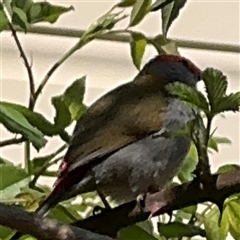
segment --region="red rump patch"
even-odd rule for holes
[[[156,57],[157,60],[161,62],[180,62],[191,71],[194,75],[195,76],[199,79],[200,79],[201,74],[201,70],[193,63],[188,59],[184,57],[175,55],[168,54],[170,55],[164,54]]]
[[[65,175],[65,171],[66,171],[68,167],[68,163],[64,160],[63,160],[60,165],[59,169],[59,173],[60,172],[58,177],[54,184],[53,183],[53,187],[57,187],[55,186],[58,185],[59,182],[63,179]]]

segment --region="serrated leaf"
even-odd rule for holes
[[[9,106],[5,106],[1,104],[0,107],[0,122],[10,131],[14,133],[18,133],[22,135],[25,138],[30,140],[34,147],[38,150],[43,147],[44,147],[47,141],[44,137],[44,135],[36,128],[32,126],[24,116],[20,112]]]
[[[150,6],[152,1],[151,0],[147,0],[141,1],[143,0],[137,0],[132,9],[130,19],[129,27],[132,27],[136,25],[143,20],[143,19],[149,11],[150,10]]]
[[[171,222],[169,223],[158,223],[158,229],[161,235],[167,238],[171,238],[175,237],[178,238],[187,237],[191,237],[199,235],[200,236],[205,237],[206,235],[205,231],[201,228],[190,224],[186,224],[178,222]]]
[[[206,90],[210,104],[213,104],[211,103],[215,101],[214,100],[226,95],[227,85],[228,87],[227,79],[225,75],[219,70],[212,68],[208,68],[203,71],[202,76],[203,80],[205,84]]]
[[[132,239],[141,240],[156,240],[158,239],[148,233],[140,227],[139,227],[136,225],[131,225],[133,226],[129,226],[120,230],[119,235],[119,239],[124,240],[134,240]]]
[[[239,111],[240,101],[240,92],[234,93],[231,94],[227,96],[226,94],[227,86],[228,86],[227,77],[220,71],[216,69],[210,68],[208,68],[203,72],[202,77],[205,84],[207,94],[209,102],[211,107],[211,111],[212,115],[226,111]]]
[[[8,23],[8,19],[5,13],[3,8],[3,4],[1,2],[0,4],[0,32],[2,32],[6,27]]]
[[[19,26],[26,31],[29,27],[31,25],[29,25],[26,13],[21,9],[16,7],[13,7],[12,9],[13,13],[12,18],[12,22],[14,25],[18,25]]]
[[[57,135],[62,132],[63,132],[63,128],[58,126],[56,126],[50,122],[41,114],[30,110],[24,106],[18,104],[7,102],[0,102],[0,107],[3,106],[12,108],[21,113],[27,119],[30,124],[38,129],[45,135],[50,136]]]
[[[235,112],[239,111],[240,105],[240,92],[236,92],[238,93],[232,93],[228,95],[215,100],[214,104],[214,108],[212,108],[212,113],[216,114],[218,113],[222,113],[227,111],[231,111]]]
[[[143,34],[135,32],[131,33],[131,43],[130,41],[131,53],[132,59],[134,64],[138,70],[140,69],[142,58],[144,54],[147,43],[147,39],[146,38]]]
[[[52,24],[56,22],[61,15],[67,12],[74,10],[73,6],[67,7],[65,7],[57,5],[50,4],[49,2],[37,2],[32,5],[27,14],[29,22],[30,23],[47,22]]]
[[[167,86],[167,90],[169,90],[171,94],[176,95],[183,101],[187,102],[202,110],[206,113],[208,113],[209,109],[208,108],[208,103],[204,95],[200,92],[195,89],[190,87],[185,84],[178,82],[174,82],[176,83],[168,84]]]
[[[187,0],[176,0],[174,1],[170,1],[172,2],[168,4],[162,8],[162,31],[164,36],[166,37],[167,35],[167,33],[170,27],[173,22],[177,17],[179,15],[179,11],[183,8]]]
[[[119,7],[124,7],[122,8],[127,7],[133,6],[136,2],[138,0],[122,0],[121,2],[116,5]]]

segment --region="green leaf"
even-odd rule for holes
[[[177,0],[173,1],[169,1],[172,2],[168,4],[162,8],[162,31],[164,36],[166,37],[169,29],[174,20],[178,17],[180,9],[183,8],[187,0]]]
[[[208,148],[210,148],[216,151],[217,153],[219,151],[217,142],[215,140],[212,136],[211,138],[209,138],[208,144]]]
[[[151,3],[153,1],[149,0],[143,0],[145,1],[140,0],[137,0],[132,9],[130,18],[130,22],[129,27],[135,26],[136,25],[140,22],[142,21],[142,20],[146,15],[149,12]]]
[[[240,105],[240,92],[236,92],[238,93],[232,93],[219,99],[216,99],[214,109],[212,109],[212,111],[214,114],[226,112],[224,111],[231,111],[235,112],[239,111]]]
[[[234,171],[239,169],[240,167],[239,165],[235,164],[226,164],[226,165],[219,167],[217,171],[218,174],[221,174]]]
[[[55,108],[56,112],[56,117],[55,115],[54,120],[55,126],[57,126],[59,128],[63,128],[63,129],[67,127],[71,122],[71,115],[68,108],[62,98],[62,96],[58,96],[56,97],[52,97],[52,103]]]
[[[220,98],[221,97],[226,95],[227,85],[228,87],[227,79],[220,70],[219,70],[212,68],[208,68],[202,72],[202,77],[205,84],[206,90],[210,105],[214,105],[215,100]]]
[[[29,175],[25,172],[25,170],[12,164],[0,164],[0,191],[1,201],[3,200],[7,200],[11,198],[14,198],[21,190],[21,188],[27,185],[31,179]]]
[[[240,231],[239,233],[240,225],[240,199],[235,199],[237,200],[232,200],[228,202],[226,207],[228,212],[229,227],[229,231],[230,233],[234,238],[235,239],[240,239]]]
[[[29,25],[26,13],[21,9],[16,7],[13,7],[12,10],[13,11],[12,20],[13,24],[16,25],[20,26],[22,29],[26,30],[28,29],[30,25]]]
[[[167,238],[171,238],[176,237],[176,238],[187,237],[191,237],[199,235],[200,236],[205,237],[206,235],[205,231],[199,227],[190,224],[186,224],[178,222],[171,222],[169,223],[158,223],[158,229],[161,235]]]
[[[226,225],[226,220],[224,216],[223,216],[222,220],[224,218],[223,226],[221,228],[221,223],[219,227],[219,225],[220,213],[218,208],[216,207],[214,207],[209,213],[204,216],[204,225],[206,233],[206,236],[208,240],[217,240],[215,239],[222,240],[226,240],[226,231],[225,233]]]
[[[0,107],[3,106],[12,108],[21,113],[27,119],[30,124],[40,130],[44,135],[51,136],[61,134],[59,133],[63,132],[63,128],[58,126],[56,126],[50,122],[41,114],[30,110],[24,106],[17,104],[6,102],[0,102]]]
[[[194,89],[187,85],[179,82],[174,82],[176,83],[169,84],[167,85],[167,89],[169,90],[171,94],[176,95],[183,101],[187,102],[202,110],[206,113],[208,113],[209,109],[208,108],[208,103],[204,95],[200,92],[195,89]]]
[[[5,159],[0,156],[0,164],[12,164],[11,161]]]
[[[8,19],[5,13],[3,8],[3,4],[1,2],[0,4],[0,32],[2,32],[6,27],[8,23]]]
[[[159,54],[172,54],[181,56],[180,55],[176,42],[172,40],[168,39],[166,39],[163,35],[159,35],[149,41],[156,49],[157,50]]]
[[[27,14],[29,22],[30,23],[47,22],[52,24],[56,22],[61,15],[67,12],[74,10],[73,6],[67,7],[60,6],[56,5],[53,5],[48,2],[37,2],[39,3],[34,3],[29,10]]]
[[[194,176],[193,172],[196,168],[198,162],[197,161],[197,160],[190,157],[186,157],[183,163],[177,176],[182,183],[190,181],[194,178]]]
[[[132,32],[131,35],[131,43],[130,41],[131,53],[132,59],[134,64],[138,70],[140,69],[141,65],[142,58],[144,54],[147,43],[146,37],[143,34],[135,32]]]
[[[145,231],[151,235],[155,232],[154,231],[153,224],[151,220],[147,220],[137,223],[136,224],[137,226],[141,228]]]
[[[133,226],[129,226],[120,230],[119,235],[119,239],[122,240],[134,240],[132,239],[141,240],[156,240],[158,239],[148,233],[140,227],[139,227],[136,225],[131,225]]]
[[[231,95],[226,95],[227,85],[228,87],[227,77],[220,71],[216,69],[210,68],[208,68],[203,72],[202,77],[203,78],[205,85],[207,94],[211,109],[211,114],[214,115],[221,113],[225,111],[239,111],[240,101],[240,92],[234,93],[229,94]]]
[[[214,136],[210,138],[208,144],[208,148],[210,148],[216,151],[217,152],[219,151],[218,146],[218,144],[231,144],[231,142],[228,138],[220,137],[214,137]]]
[[[121,16],[122,12],[123,11],[121,11],[117,13],[111,13],[111,11],[109,11],[98,19],[97,21],[90,25],[90,26],[84,33],[79,43],[79,46],[81,46],[89,42],[95,38],[101,35],[102,35],[110,30],[119,22],[127,17],[127,15],[125,15]]]
[[[32,167],[31,167],[33,174],[33,175],[39,172],[42,167],[52,159],[51,156],[52,155],[48,155],[44,157],[42,157],[34,158],[31,162]]]
[[[30,140],[34,147],[38,150],[43,147],[44,147],[47,141],[44,137],[44,135],[36,128],[32,126],[24,116],[20,112],[9,106],[4,106],[2,103],[0,106],[0,122],[10,131],[14,133],[18,133],[22,135],[25,138]]]
[[[230,139],[229,138],[223,137],[214,136],[212,137],[217,144],[231,144],[232,143]]]
[[[71,84],[65,91],[62,95],[55,97],[52,98],[52,103],[54,106],[56,110],[56,115],[54,120],[56,126],[63,128],[67,127],[72,121],[77,120],[79,119],[86,110],[88,108],[83,104],[83,100],[85,91],[85,81],[86,77],[85,76],[79,79],[78,79]]]
[[[71,113],[71,119],[74,120],[78,120],[81,116],[86,110],[86,106],[83,103],[84,96],[85,92],[85,86],[86,76],[83,77],[74,81],[66,90],[63,95],[63,100],[68,108],[70,113]]]
[[[14,7],[21,8],[19,9],[23,10],[23,12],[27,13],[31,7],[34,3],[32,0],[13,0],[11,1],[11,5],[12,9]]]
[[[163,8],[164,7],[168,4],[174,1],[175,0],[157,0],[152,4],[151,9],[151,11],[158,11],[158,10]]]
[[[122,0],[121,2],[116,5],[119,7],[124,7],[122,8],[133,6],[136,2],[138,0]]]
[[[0,227],[0,239],[5,240],[6,240],[10,239],[11,235],[12,237],[13,229],[1,226]]]
[[[64,204],[58,204],[57,206],[52,209],[48,216],[51,218],[53,218],[62,221],[66,223],[70,223],[74,221],[75,221],[80,218],[79,215],[75,209],[76,208],[71,208],[71,207],[69,204],[68,207],[64,206]]]

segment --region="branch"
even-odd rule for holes
[[[212,180],[214,183],[214,187],[211,192],[207,191],[199,181],[193,180],[192,182],[184,184],[152,194],[148,194],[145,200],[145,205],[143,209],[140,209],[139,204],[133,201],[109,210],[109,209],[103,211],[99,214],[77,222],[72,225],[74,225],[97,233],[115,237],[119,230],[125,227],[147,219],[150,216],[156,216],[165,213],[169,213],[175,210],[185,207],[209,201],[219,203],[220,199],[223,203],[226,198],[235,193],[240,192],[240,168],[235,170],[235,171],[218,175],[212,175]],[[108,224],[110,218],[112,224]]]
[[[26,67],[29,79],[30,93],[29,101],[29,105],[33,104],[32,103],[35,92],[34,80],[32,70],[29,63],[24,51],[17,35],[16,31],[11,23],[9,21],[9,24],[8,24],[11,31],[14,39],[18,48],[20,55],[23,59],[25,66]]]
[[[8,206],[0,203],[0,224],[4,226],[16,229],[20,232],[26,234],[30,234],[39,239],[44,240],[70,240],[68,239],[75,240],[114,240],[107,236],[102,236],[98,234],[90,232],[90,231],[67,225],[59,222],[55,220],[52,220],[45,218],[44,219],[33,214],[19,209],[19,208]]]

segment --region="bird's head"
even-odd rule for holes
[[[169,83],[173,83],[177,81],[189,85],[187,86],[195,87],[198,81],[200,81],[201,77],[201,70],[194,64],[188,59],[180,56],[162,54],[164,55],[159,55],[153,59],[148,62],[141,71],[140,74],[149,75],[154,79],[157,81],[161,81],[159,83],[163,85],[167,85]]]

